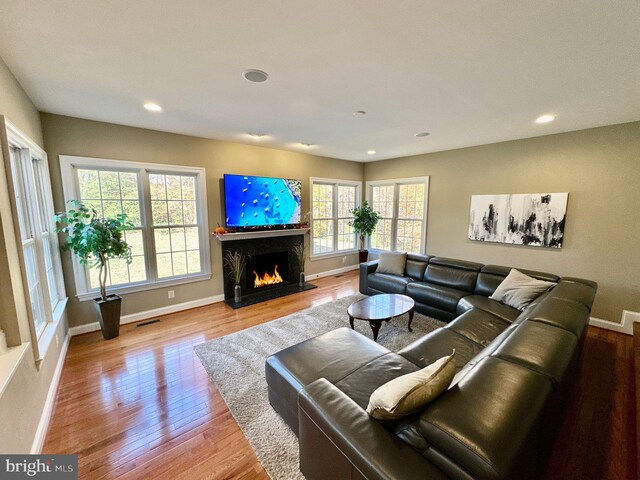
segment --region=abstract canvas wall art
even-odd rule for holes
[[[562,248],[564,232],[568,193],[540,193],[530,194],[473,195],[471,199],[469,227],[468,234],[470,240],[556,248]]]

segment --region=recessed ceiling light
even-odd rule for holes
[[[367,153],[369,155],[375,155],[377,153],[376,150],[368,150]]]
[[[546,114],[539,116],[535,121],[536,123],[541,124],[547,123],[552,121],[556,119],[555,115],[551,114]]]
[[[263,83],[267,81],[269,77],[267,73],[261,70],[253,69],[243,71],[242,75],[247,81],[255,83]]]
[[[266,137],[266,134],[252,133],[248,133],[247,135],[252,138],[255,139],[262,139]]]
[[[155,103],[150,102],[144,104],[144,108],[148,110],[148,111],[157,112],[158,112],[162,111],[162,107],[159,105]]]
[[[430,135],[430,133],[428,132],[419,132],[414,134],[415,137],[425,137]]]
[[[309,148],[313,147],[314,145],[312,144],[300,142],[300,145],[303,147],[308,149]]]
[[[366,111],[362,110],[356,110],[358,111],[354,111],[353,114],[355,116],[361,116],[366,115]]]

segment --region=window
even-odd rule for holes
[[[311,178],[311,194],[312,216],[311,221],[312,237],[311,256],[319,256],[342,253],[356,249],[356,236],[350,223],[353,218],[351,210],[360,204],[360,196],[361,182]]]
[[[428,176],[407,179],[367,182],[368,196],[373,209],[377,211],[381,217],[370,239],[370,248],[376,250],[405,251],[411,253],[424,253],[425,248],[428,189]]]
[[[124,293],[210,278],[210,267],[204,169],[122,161],[60,156],[66,200],[77,198],[96,210],[103,217],[111,217],[125,212],[135,228],[125,233],[125,239],[132,249],[132,262],[128,264],[122,260],[109,261],[108,282],[111,291]],[[80,300],[91,299],[98,286],[97,270],[87,268],[74,261],[74,271]]]
[[[57,236],[54,232],[53,218],[54,212],[46,153],[11,125],[7,124],[11,172],[15,202],[15,209],[19,227],[19,244],[22,250],[22,260],[30,308],[30,318],[33,325],[36,341],[41,338],[49,322],[57,321],[63,308],[65,295]]]

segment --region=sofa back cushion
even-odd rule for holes
[[[406,252],[382,252],[380,255],[379,261],[376,273],[384,273],[399,276],[403,276],[405,271],[407,256]]]
[[[409,254],[408,253],[405,270],[405,275],[419,281],[423,279],[426,268],[430,257],[421,255]]]
[[[474,293],[486,296],[491,296],[499,285],[510,272],[512,268],[510,267],[494,265],[487,265],[482,267],[477,277]],[[559,278],[557,275],[541,272],[517,268],[519,271],[536,279],[551,282],[558,282]]]
[[[447,287],[469,292],[473,292],[476,282],[478,273],[483,265],[476,263],[438,257],[433,257],[430,261],[426,269],[424,276],[424,281]]]

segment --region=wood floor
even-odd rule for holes
[[[221,303],[161,317],[161,322],[142,327],[124,326],[119,338],[105,342],[97,332],[73,338],[66,358],[53,416],[43,451],[47,453],[75,453],[79,455],[80,479],[126,479],[264,479],[268,478],[218,392],[193,352],[193,345],[357,292],[357,274],[353,272],[342,276],[317,280],[318,289],[234,311]],[[549,479],[626,479],[635,477],[635,421],[632,337],[590,327],[580,368],[581,376],[570,397],[568,412],[563,421],[545,477]]]

